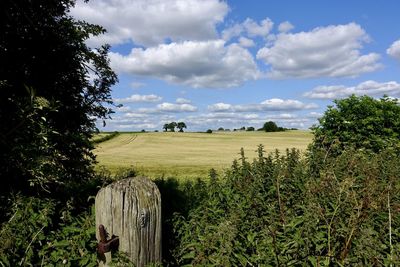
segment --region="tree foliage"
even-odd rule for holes
[[[183,122],[171,122],[169,123],[165,123],[163,126],[164,131],[167,132],[168,130],[172,132],[175,132],[175,128],[178,128],[179,130],[179,132],[183,132],[184,130],[182,129],[187,128],[186,124]]]
[[[284,131],[287,129],[280,127],[278,127],[276,123],[272,121],[267,121],[269,122],[264,123],[263,127],[261,129],[264,131],[269,132],[273,132]]]
[[[103,46],[97,49],[90,49],[85,43],[89,36],[103,33],[104,29],[98,26],[74,20],[67,12],[75,4],[73,0],[19,1],[6,0],[1,2],[0,55],[0,126],[0,174],[2,181],[2,189],[17,188],[22,189],[31,186],[46,189],[64,187],[72,182],[88,178],[95,158],[91,152],[92,145],[89,139],[95,128],[95,118],[107,118],[112,110],[103,104],[112,104],[110,88],[117,80],[115,73],[110,69],[107,54],[109,47]]]
[[[178,122],[176,126],[179,130],[179,132],[184,132],[183,129],[188,127],[186,125],[184,122]]]
[[[177,127],[177,123],[176,122],[172,122],[168,124],[168,128],[171,132],[175,132],[175,128]]]
[[[334,100],[335,106],[329,106],[323,117],[319,119],[319,125],[313,127],[314,137],[313,147],[326,149],[334,153],[338,153],[349,147],[357,149],[361,148],[376,152],[388,147],[400,149],[400,107],[397,99],[393,99],[386,96],[380,99],[375,99],[368,96],[362,96],[358,97],[353,95],[349,97],[341,100]]]

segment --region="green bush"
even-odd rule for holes
[[[262,146],[258,149],[259,157],[252,162],[247,162],[242,149],[242,157],[236,161],[222,179],[214,178],[207,183],[202,190],[205,194],[202,202],[189,211],[187,215],[177,214],[174,218],[174,227],[179,245],[173,250],[178,265],[219,266],[290,266],[323,266],[386,265],[400,263],[400,183],[397,177],[400,171],[399,156],[389,151],[373,154],[352,150],[342,154],[336,158],[328,158],[323,165],[318,165],[319,172],[314,172],[309,168],[310,158],[302,158],[297,150],[288,150],[284,156],[276,152],[265,157]]]
[[[323,149],[334,155],[350,147],[357,149],[365,149],[377,152],[386,148],[391,148],[400,149],[400,106],[397,99],[392,99],[386,96],[378,100],[367,96],[358,97],[353,95],[345,99],[334,101],[335,107],[329,106],[323,117],[319,119],[319,125],[313,127],[314,137],[313,148]]]
[[[104,136],[105,137],[98,138],[93,140],[92,143],[94,144],[98,144],[112,139],[119,135],[119,133],[120,132],[116,131],[114,132],[113,132]]]
[[[53,266],[57,265],[74,266],[97,266],[96,259],[96,243],[95,236],[94,217],[90,211],[81,213],[77,216],[73,215],[73,209],[69,204],[64,207],[50,199],[41,199],[34,197],[26,197],[18,195],[14,198],[9,220],[1,225],[1,229],[0,238],[4,241],[0,251],[0,265],[5,266]]]

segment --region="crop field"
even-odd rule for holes
[[[263,144],[267,152],[272,152],[277,149],[283,152],[288,148],[297,148],[304,152],[313,137],[309,131],[287,131],[274,133],[258,132],[216,132],[211,134],[201,133],[158,132],[140,133],[122,133],[110,140],[97,144],[95,151],[98,162],[97,166],[99,170],[102,166],[114,173],[132,167],[141,175],[146,175],[152,178],[161,177],[175,177],[181,179],[190,179],[198,177],[206,177],[212,167],[219,172],[225,168],[229,167],[234,159],[239,157],[240,148],[244,148],[246,157],[250,160],[256,156],[256,150],[259,144]]]

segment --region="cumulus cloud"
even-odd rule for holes
[[[195,112],[199,109],[195,106],[190,104],[177,104],[166,102],[159,104],[154,108],[140,108],[136,110],[135,111],[136,114],[151,114],[170,113],[174,113],[191,112]]]
[[[285,22],[280,23],[278,27],[278,31],[284,33],[288,32],[294,28],[294,27],[289,21],[285,21]]]
[[[317,119],[322,117],[323,115],[322,113],[316,112],[311,112],[306,116],[309,118]]]
[[[82,1],[77,2],[71,13],[76,18],[104,26],[109,31],[105,34],[91,39],[91,44],[96,45],[105,43],[114,44],[122,44],[130,41],[136,44],[147,46],[155,45],[164,42],[167,38],[174,41],[187,40],[206,40],[217,37],[215,26],[222,21],[230,9],[225,1],[215,0],[166,0],[162,1],[154,0],[97,0],[86,3]]]
[[[193,112],[197,111],[197,107],[194,106],[189,104],[178,104],[168,103],[167,102],[157,105],[157,109],[160,111],[167,112]]]
[[[247,18],[244,22],[243,25],[247,33],[250,37],[255,37],[257,36],[266,37],[269,33],[273,27],[273,22],[268,18],[267,18],[263,20],[259,23],[256,22],[251,19]]]
[[[190,86],[196,88],[224,88],[238,86],[248,80],[256,80],[260,75],[258,68],[250,52],[236,44],[226,45],[223,40],[211,40],[202,42],[188,41],[178,43],[162,44],[158,46],[145,49],[139,48],[134,48],[129,55],[125,56],[118,53],[110,53],[111,67],[118,72],[127,73],[134,75],[159,78],[168,82]]]
[[[353,94],[358,95],[383,96],[382,95],[386,94],[394,96],[400,96],[400,84],[394,81],[392,81],[381,83],[372,80],[368,80],[359,84],[355,86],[347,87],[342,85],[324,86],[319,86],[310,91],[305,93],[304,96],[311,98],[318,99],[328,99],[343,98]]]
[[[214,112],[221,112],[230,111],[234,108],[233,107],[231,104],[221,103],[217,103],[208,106],[208,110]]]
[[[388,55],[392,56],[392,57],[397,59],[400,60],[400,39],[396,41],[386,50],[386,51]]]
[[[223,30],[221,36],[222,34],[222,39],[226,40],[227,41],[235,37],[237,37],[241,35],[243,33],[244,29],[243,25],[241,24],[234,24],[234,25]]]
[[[276,40],[271,47],[265,47],[259,50],[257,54],[257,58],[264,61],[270,68],[268,75],[271,78],[285,78],[292,77],[297,78],[320,77],[354,77],[364,73],[375,71],[381,67],[378,61],[380,57],[377,53],[371,53],[362,55],[360,51],[363,45],[369,38],[365,31],[358,25],[354,23],[349,24],[316,28],[309,32],[291,33],[284,33],[277,35]]]
[[[130,112],[131,110],[131,108],[126,106],[121,106],[123,107],[117,107],[116,111],[117,110],[119,112]]]
[[[274,98],[270,99],[264,101],[259,104],[248,104],[234,105],[223,103],[218,103],[208,106],[208,110],[212,112],[256,112],[277,111],[292,111],[308,109],[313,109],[319,107],[313,103],[304,103],[300,101],[296,100],[288,99],[286,100]]]
[[[177,104],[189,104],[192,102],[190,100],[183,98],[177,98],[176,101]]]
[[[255,44],[253,40],[245,37],[240,37],[239,40],[239,45],[243,47],[251,47],[255,46]]]
[[[286,100],[275,98],[271,99],[269,99],[262,102],[261,105],[264,111],[265,110],[298,110],[309,109],[313,109],[319,107],[315,104],[311,103],[309,104],[301,102],[301,101],[289,99]]]
[[[222,31],[222,38],[225,40],[229,40],[235,37],[241,36],[242,34],[246,35],[250,37],[255,37],[259,36],[263,37],[267,37],[273,27],[273,23],[271,19],[267,18],[266,18],[259,23],[249,18],[248,18],[242,23],[237,23],[232,26],[227,28]]]
[[[134,94],[129,97],[125,98],[118,98],[114,99],[114,102],[122,104],[127,103],[149,102],[158,102],[162,100],[162,97],[152,94],[148,95],[144,95]]]

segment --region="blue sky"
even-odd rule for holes
[[[90,39],[88,43],[92,48],[107,42],[111,45],[110,64],[119,76],[119,83],[113,87],[112,96],[116,104],[123,104],[107,123],[106,127],[99,126],[100,130],[109,131],[161,130],[164,123],[175,121],[185,121],[189,131],[200,131],[222,127],[231,129],[252,126],[258,128],[265,122],[271,120],[284,127],[306,129],[313,125],[334,99],[346,97],[351,94],[372,96],[379,98],[384,94],[400,98],[400,18],[400,4],[397,0],[377,1],[370,0],[360,1],[315,1],[229,1],[207,0],[93,0],[88,3],[78,2],[70,13],[77,18],[104,26],[108,32],[102,36]]]

